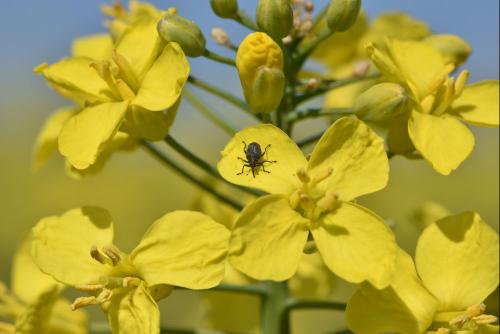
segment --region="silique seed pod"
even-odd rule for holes
[[[175,42],[179,44],[187,56],[196,57],[202,56],[205,50],[206,40],[201,30],[194,22],[176,14],[170,13],[166,13],[164,17],[158,22],[157,29],[160,36],[167,42]]]
[[[238,5],[237,0],[210,0],[210,4],[213,11],[216,15],[222,18],[230,18],[234,17],[237,14],[238,10]]]
[[[258,3],[256,13],[256,18],[258,27],[276,41],[279,41],[288,35],[293,26],[293,9],[290,0],[259,0]]]
[[[283,56],[281,48],[266,34],[261,32],[255,32],[247,36],[243,41],[239,47],[236,59],[236,63],[245,98],[253,112],[258,113],[263,113],[271,112],[277,108],[283,96],[284,92],[285,77],[283,73]]]
[[[327,24],[331,32],[341,32],[345,31],[351,27],[357,19],[361,6],[361,0],[331,0],[331,1],[326,14],[326,18]]]
[[[404,112],[407,105],[408,100],[405,89],[400,85],[393,83],[381,83],[371,87],[359,95],[354,102],[353,106],[353,110],[360,119],[367,121],[379,122],[388,120]]]
[[[445,34],[439,34],[435,35],[431,35],[423,40],[438,49],[446,59],[451,62],[457,67],[463,64],[467,59],[472,51],[472,49],[466,41],[460,37],[455,35]]]

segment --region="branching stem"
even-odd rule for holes
[[[214,61],[224,64],[234,66],[236,66],[235,60],[231,58],[220,55],[207,49],[205,49],[203,56]]]

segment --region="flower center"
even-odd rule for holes
[[[492,315],[484,314],[486,307],[484,303],[469,306],[465,311],[453,312],[444,312],[436,314],[432,327],[437,328],[437,333],[441,333],[445,334],[459,332],[466,330],[472,331],[474,334],[480,325],[485,325],[494,323],[498,321],[497,317]]]
[[[289,197],[289,203],[292,208],[300,213],[305,217],[314,221],[318,220],[320,216],[324,213],[335,209],[338,204],[338,195],[330,191],[323,191],[318,188],[319,185],[331,176],[333,172],[333,168],[328,168],[321,171],[312,177],[302,168],[297,171],[297,176],[301,182],[301,186]]]

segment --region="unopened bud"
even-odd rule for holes
[[[282,70],[283,66],[283,55],[280,48],[266,33],[257,32],[249,35],[245,38],[239,47],[236,59],[236,63],[245,98],[254,113],[270,112],[277,108],[284,93],[285,78]]]
[[[289,0],[259,0],[257,5],[256,18],[258,26],[261,30],[265,32],[275,40],[279,41],[288,35],[293,26],[293,7]]]
[[[212,8],[212,9],[216,15],[222,18],[231,18],[235,16],[237,14],[238,10],[238,5],[237,0],[210,0],[210,4]]]
[[[308,254],[312,254],[317,252],[318,250],[317,246],[314,240],[309,240],[311,241],[307,241],[303,249],[303,253]]]
[[[310,178],[308,174],[307,173],[304,168],[300,168],[297,172],[297,176],[302,183],[306,183],[310,182]]]
[[[393,83],[381,83],[371,87],[358,96],[354,102],[353,106],[353,110],[360,119],[369,121],[378,122],[390,119],[404,112],[407,104],[407,96],[404,88],[397,84]]]
[[[357,18],[360,10],[361,4],[361,0],[331,0],[331,1],[326,14],[326,18],[328,26],[331,32],[342,32],[347,30],[353,25]]]
[[[449,62],[453,63],[457,67],[463,64],[467,59],[472,51],[471,47],[465,40],[460,37],[455,35],[445,34],[439,34],[435,35],[431,35],[424,40],[427,44],[428,43],[438,50],[445,58]]]
[[[211,35],[213,39],[217,44],[222,45],[228,45],[230,41],[229,38],[228,34],[221,28],[216,27],[211,30]]]
[[[202,56],[205,50],[206,40],[201,30],[194,22],[176,14],[166,13],[164,17],[158,22],[157,28],[158,32],[163,39],[168,42],[175,42],[179,44],[187,56],[196,57]]]

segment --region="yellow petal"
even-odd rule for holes
[[[408,125],[409,117],[410,113],[406,113],[392,120],[391,121],[388,129],[387,138],[387,144],[390,151],[395,154],[402,154],[402,155],[413,152],[415,148],[409,136],[408,129]]]
[[[433,47],[424,42],[408,41],[402,41],[394,40],[389,45],[390,53],[397,67],[401,73],[404,79],[419,101],[428,95],[436,89],[436,83],[446,78],[448,73],[454,68],[448,66],[445,58]]]
[[[145,139],[151,141],[156,141],[164,139],[167,135],[175,119],[180,102],[180,98],[177,103],[167,110],[158,111],[154,112],[146,110],[140,107],[134,107],[130,108],[126,116],[124,126],[124,130],[136,137]]]
[[[137,288],[125,289],[119,292],[115,292],[109,304],[105,308],[112,333],[121,334],[152,333],[160,333],[160,315],[158,306],[149,293],[144,283],[141,283]]]
[[[65,299],[59,298],[56,301],[52,309],[49,325],[49,329],[48,333],[53,334],[88,334],[89,328],[87,314],[82,310],[72,310],[69,302]]]
[[[306,166],[307,162],[302,152],[294,142],[280,129],[270,124],[260,124],[258,125],[249,127],[237,133],[229,142],[221,153],[221,158],[217,166],[218,171],[222,177],[231,183],[259,189],[271,193],[284,194],[288,194],[301,185],[296,175],[297,170]],[[270,161],[276,161],[276,163],[264,163],[264,167],[269,173],[264,172],[261,167],[255,168],[255,178],[252,174],[251,168],[245,166],[242,174],[238,175],[246,163],[240,159],[246,159],[244,149],[245,146],[244,141],[248,145],[253,142],[259,143],[262,153],[268,145],[267,153],[261,158]]]
[[[99,277],[109,272],[109,267],[98,262],[91,257],[90,252],[92,246],[103,246],[112,244],[113,236],[113,225],[111,217],[106,210],[96,207],[83,207],[68,211],[61,216],[53,216],[42,219],[33,229],[32,257],[34,261],[43,272],[52,276],[60,282],[70,285],[93,284],[99,283]]]
[[[71,99],[77,103],[82,104],[87,101],[91,103],[111,101],[112,94],[106,82],[101,78],[96,70],[91,67],[93,60],[81,57],[73,57],[64,59],[52,65],[40,69],[39,71],[60,94]]]
[[[119,55],[123,56],[131,67],[135,75],[140,83],[153,63],[161,52],[164,44],[156,31],[157,20],[148,19],[138,21],[128,28],[119,39],[116,46],[116,51]]]
[[[116,151],[126,152],[127,151],[132,151],[137,145],[137,139],[132,137],[124,132],[118,131],[115,135],[100,154],[94,164],[85,169],[78,169],[74,167],[66,160],[66,173],[71,177],[75,179],[80,179],[85,176],[91,175],[95,175],[102,171],[105,166],[107,162]]]
[[[74,39],[72,45],[72,55],[76,57],[86,57],[95,60],[101,60],[110,59],[112,54],[113,44],[110,34],[96,34],[94,35],[86,36]]]
[[[177,43],[168,43],[162,52],[145,75],[137,95],[132,102],[133,105],[139,106],[145,109],[153,111],[160,111],[172,107],[179,98],[190,71],[190,67],[185,55],[180,47]]]
[[[432,166],[440,174],[447,175],[456,168],[468,157],[472,150],[474,145],[474,137],[468,128],[459,121],[447,116],[437,116],[423,113],[413,110],[410,117],[408,128],[410,137],[415,147],[421,154]]]
[[[67,120],[75,114],[76,110],[72,107],[68,107],[64,108],[60,108],[47,119],[37,137],[34,148],[32,168],[36,171],[40,169],[46,162],[57,150],[58,137],[63,126]]]
[[[469,123],[480,126],[488,126],[499,127],[499,83],[495,80],[477,82],[465,88],[460,96],[453,102],[451,113],[456,115]]]
[[[230,262],[237,269],[251,277],[260,280],[268,280],[283,281],[294,275],[297,269],[303,248],[306,242],[308,233],[307,225],[308,221],[299,214],[291,209],[286,198],[280,195],[266,195],[254,201],[243,210],[235,223],[231,236],[230,247]]]
[[[336,210],[323,216],[317,224],[313,225],[311,231],[319,251],[327,266],[337,275],[351,283],[360,283],[366,280],[379,289],[386,287],[389,283],[394,273],[397,248],[394,235],[381,218],[365,208],[352,203],[342,202]]]
[[[175,211],[164,216],[155,222],[149,229],[131,255],[131,260],[137,269],[140,275],[149,285],[166,284],[184,287],[191,289],[205,289],[213,287],[220,283],[223,277],[230,233],[225,226],[214,221],[206,215],[192,211]]]
[[[12,290],[17,298],[26,304],[35,303],[41,294],[53,289],[58,286],[58,283],[50,276],[41,272],[39,268],[35,264],[31,256],[31,251],[32,238],[31,234],[25,238],[14,255],[12,271]]]
[[[331,190],[343,200],[350,200],[362,195],[374,192],[385,187],[388,180],[389,165],[384,146],[384,140],[361,121],[353,118],[344,117],[338,120],[324,133],[314,149],[308,164],[308,173],[311,177],[332,168],[333,172],[329,178],[317,185],[322,191]]]
[[[466,212],[457,215],[446,217],[427,227],[419,238],[416,250],[416,264],[418,272],[425,285],[440,302],[440,310],[451,311],[461,311],[470,306],[481,303],[497,286],[499,282],[499,241],[498,234],[490,226],[485,223],[477,213]]]
[[[52,288],[40,294],[36,300],[27,305],[26,309],[17,317],[15,325],[16,329],[15,333],[22,334],[28,334],[49,333],[49,322],[52,310],[53,307],[58,298],[60,290],[58,286],[53,286]]]
[[[66,157],[71,164],[78,169],[84,169],[95,163],[98,156],[105,146],[115,135],[122,121],[128,106],[128,102],[109,103],[105,103],[83,109],[80,113],[68,120],[61,131],[59,137],[59,150],[62,155]]]
[[[398,250],[396,262],[396,272],[389,286],[381,290],[377,289],[366,283],[361,284],[348,303],[346,311],[346,317],[350,329],[357,333],[363,334],[367,333],[394,333],[417,334],[423,333],[431,324],[439,302],[427,291],[418,277],[411,257],[402,250]]]

